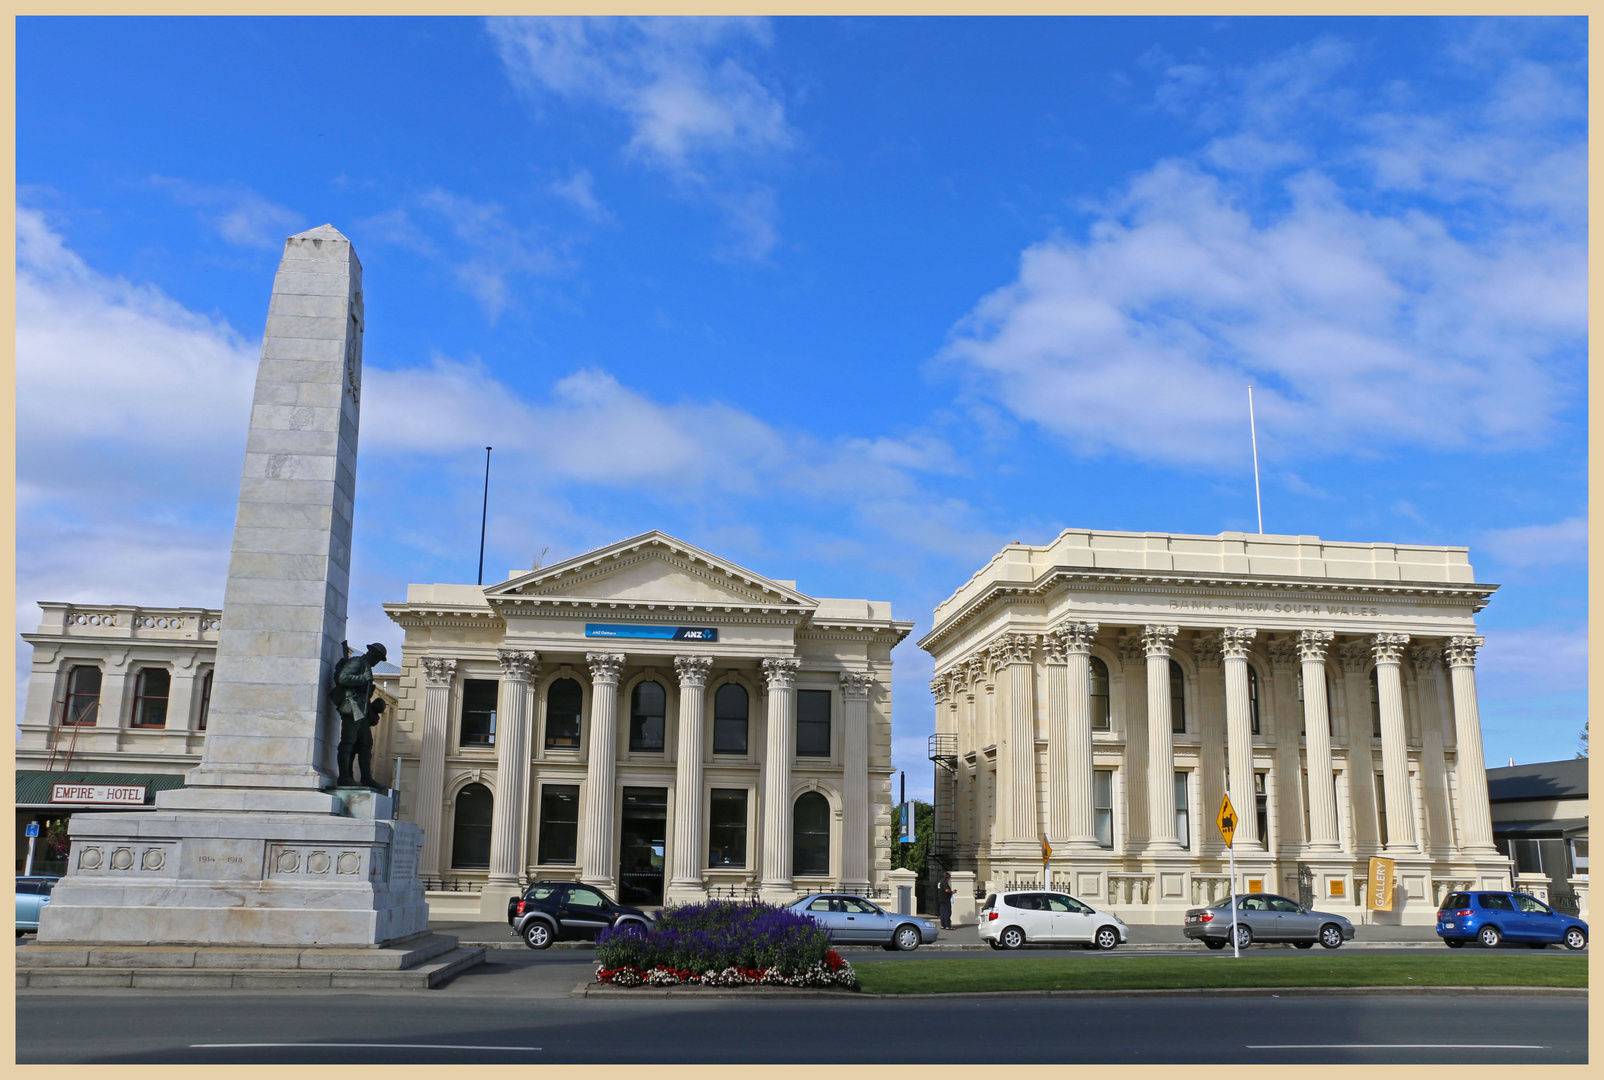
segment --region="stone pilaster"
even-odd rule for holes
[[[706,681],[714,658],[699,655],[676,657],[674,662],[679,679],[679,703],[675,801],[673,869],[666,898],[678,903],[694,902],[705,897],[703,882],[703,826],[702,803]]]
[[[999,761],[1006,761],[1008,772],[1001,784],[1003,800],[1000,840],[1021,850],[1039,851],[1035,757],[1034,676],[1032,660],[1036,635],[1010,633],[1004,636],[997,647],[1001,659],[1008,669],[1009,687],[1006,749],[999,749]]]
[[[1234,843],[1240,847],[1251,848],[1260,845],[1257,823],[1247,659],[1257,630],[1250,628],[1224,628],[1220,633],[1218,641],[1223,662],[1226,696],[1227,744],[1229,793],[1239,818]]]
[[[1425,806],[1425,839],[1429,842],[1428,852],[1434,859],[1447,858],[1452,855],[1454,832],[1449,797],[1442,717],[1438,707],[1444,650],[1439,646],[1417,645],[1411,646],[1410,655],[1415,675],[1415,701],[1421,736],[1420,761],[1423,799]]]
[[[496,738],[497,768],[492,821],[490,864],[487,884],[481,895],[487,905],[499,898],[503,905],[490,910],[501,912],[507,894],[517,892],[526,860],[523,839],[528,800],[527,784],[531,759],[531,726],[528,707],[529,685],[539,662],[538,653],[501,649],[497,655],[501,667]]]
[[[617,653],[587,653],[586,658],[590,668],[592,685],[587,769],[578,852],[582,882],[610,888],[616,875],[615,841],[617,830],[614,818],[615,801],[614,795],[617,743],[618,684],[625,656]]]
[[[1405,634],[1376,634],[1371,638],[1376,670],[1382,734],[1382,764],[1388,833],[1385,848],[1388,854],[1404,856],[1417,854],[1412,793],[1408,770],[1407,743],[1400,668],[1402,656],[1410,637]]]
[[[1303,704],[1308,784],[1310,850],[1323,853],[1339,851],[1340,838],[1333,780],[1329,711],[1325,673],[1325,660],[1334,636],[1331,631],[1303,629],[1298,638],[1303,688]]]
[[[1049,635],[1043,646],[1048,656],[1049,784],[1050,838],[1083,852],[1097,849],[1094,817],[1093,750],[1090,709],[1090,652],[1099,627],[1097,623],[1078,622],[1065,624]]]
[[[790,900],[793,896],[793,807],[791,797],[791,770],[795,738],[795,678],[800,666],[798,660],[790,658],[767,658],[762,662],[768,689],[768,714],[766,720],[765,758],[763,770],[764,803],[760,892],[764,899],[774,902]]]
[[[1148,765],[1149,853],[1157,855],[1176,855],[1182,852],[1176,834],[1173,780],[1174,760],[1170,693],[1170,655],[1178,630],[1176,626],[1147,625],[1143,631],[1143,643],[1146,655],[1148,742]]]
[[[421,876],[441,877],[441,810],[444,793],[445,753],[451,694],[458,661],[452,658],[426,656],[421,659],[426,684],[423,726],[420,735],[420,753],[416,819],[423,832],[423,844],[420,856],[419,872]]]
[[[1476,653],[1486,640],[1479,636],[1457,636],[1450,639],[1445,651],[1449,664],[1453,698],[1463,848],[1469,854],[1497,854],[1492,841],[1489,800],[1479,720],[1479,710],[1474,668]]]
[[[876,678],[872,672],[840,672],[839,678],[844,705],[843,760],[842,888],[849,891],[867,889],[870,883],[869,847],[870,843],[868,753],[869,697]],[[937,707],[943,707],[946,692],[944,686]]]

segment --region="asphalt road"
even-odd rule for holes
[[[238,993],[21,991],[16,1002],[18,1063],[681,1063],[1176,1063],[1586,1063],[1585,997],[1348,995],[1311,997],[1037,998],[711,1000],[570,998],[567,993],[594,970],[584,953],[492,953],[489,964],[437,991],[354,994],[330,991],[272,995]]]

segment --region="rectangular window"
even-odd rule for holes
[[[139,727],[164,727],[170,690],[170,672],[160,668],[146,668],[140,670],[136,680],[136,693],[131,725]]]
[[[1265,849],[1269,849],[1268,826],[1267,772],[1256,772],[1254,776],[1256,817],[1260,846]]]
[[[101,687],[101,670],[96,666],[76,666],[69,671],[67,692],[60,721],[61,726],[74,725],[94,726],[97,718]]]
[[[463,684],[461,724],[459,744],[464,747],[489,747],[494,745],[495,737],[497,701],[499,686],[499,680],[467,679]]]
[[[828,757],[830,753],[831,692],[826,690],[797,690],[796,695],[796,753],[798,757]]]
[[[1176,820],[1176,833],[1178,841],[1183,848],[1190,848],[1190,834],[1188,792],[1188,772],[1178,772],[1174,773]]]
[[[210,700],[212,692],[214,669],[208,669],[203,677],[197,727],[201,731],[205,731],[207,727]]]
[[[1580,837],[1572,840],[1572,859],[1574,867],[1574,876],[1585,879],[1588,875],[1588,837]]]
[[[577,826],[579,802],[579,787],[567,785],[544,785],[541,790],[539,835],[537,859],[539,863],[573,865],[576,861]]]
[[[1388,842],[1388,834],[1384,777],[1382,773],[1375,773],[1375,789],[1377,813],[1379,842],[1384,847]]]
[[[1312,837],[1311,828],[1309,798],[1310,791],[1308,773],[1306,769],[1301,771],[1303,823],[1303,838],[1306,844]]]
[[[1108,850],[1113,847],[1112,816],[1112,784],[1113,772],[1109,770],[1094,770],[1094,820],[1098,845]]]
[[[709,867],[746,867],[748,790],[744,789],[712,789],[711,794],[709,838]]]

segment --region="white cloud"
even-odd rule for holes
[[[575,170],[569,178],[552,184],[551,190],[577,208],[587,217],[595,221],[610,221],[613,217],[597,198],[594,188],[594,178],[588,170],[581,168]]]
[[[1574,517],[1554,524],[1522,526],[1489,531],[1480,538],[1479,546],[1500,561],[1510,566],[1552,565],[1586,561],[1588,552],[1588,525],[1586,517]]]
[[[281,250],[287,237],[308,227],[304,216],[288,208],[270,201],[250,189],[241,186],[223,187],[196,185],[180,179],[155,176],[151,181],[167,190],[181,203],[202,208],[198,216],[215,230],[222,239],[236,246],[274,250]]]
[[[1488,628],[1483,631],[1486,643],[1477,656],[1477,678],[1481,692],[1492,697],[1539,696],[1587,690],[1588,628],[1556,623],[1517,628]]]

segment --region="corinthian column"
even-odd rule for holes
[[[1093,752],[1090,711],[1089,660],[1093,640],[1099,629],[1096,623],[1079,622],[1062,625],[1043,641],[1047,662],[1050,837],[1085,851],[1097,847],[1094,821]]]
[[[505,898],[499,894],[517,891],[524,862],[523,827],[528,798],[526,786],[531,756],[530,722],[527,705],[529,683],[538,661],[538,653],[506,650],[497,650],[502,672],[499,689],[497,735],[497,787],[493,804],[490,864],[487,885],[482,895],[483,902]]]
[[[1259,844],[1256,810],[1247,658],[1257,631],[1252,628],[1224,628],[1219,639],[1225,674],[1229,792],[1239,820],[1235,838],[1242,839],[1248,848]]]
[[[614,852],[614,786],[616,754],[617,693],[619,678],[625,657],[615,653],[586,653],[591,673],[592,690],[586,783],[578,853],[582,882],[610,888],[616,871]]]
[[[792,896],[793,805],[790,799],[792,754],[794,747],[795,707],[795,679],[800,662],[790,658],[769,658],[762,661],[768,689],[768,705],[763,776],[764,790],[764,826],[762,840],[760,891],[764,899],[772,901],[789,900]]]
[[[1376,669],[1381,725],[1382,760],[1388,833],[1386,852],[1411,855],[1416,852],[1413,801],[1409,782],[1407,758],[1407,737],[1403,709],[1400,660],[1410,637],[1405,634],[1378,634],[1371,637]]]
[[[1340,846],[1334,786],[1330,736],[1329,704],[1326,691],[1325,659],[1334,637],[1333,632],[1321,630],[1302,630],[1297,642],[1301,666],[1308,787],[1310,846],[1311,851],[1336,852]]]
[[[1170,655],[1178,630],[1176,626],[1147,625],[1143,631],[1143,644],[1146,655],[1148,730],[1148,758],[1149,852],[1156,854],[1177,854],[1182,851],[1176,835],[1174,793],[1174,763],[1171,708]]]
[[[420,877],[438,877],[440,873],[440,845],[441,811],[444,792],[444,759],[451,690],[457,664],[456,659],[426,656],[421,659],[426,681],[424,721],[422,729],[415,816],[424,836],[418,871]]]
[[[1479,636],[1451,637],[1445,652],[1449,663],[1453,698],[1463,848],[1468,854],[1497,854],[1493,844],[1474,669],[1476,653],[1486,640]]]
[[[667,897],[677,902],[693,901],[705,898],[702,873],[702,800],[705,704],[705,687],[712,660],[712,656],[678,656],[674,660],[679,679],[679,702],[673,868]]]
[[[840,672],[839,678],[844,704],[843,761],[842,890],[866,890],[869,885],[870,857],[868,748],[868,715],[869,695],[875,680],[873,672]]]
[[[1035,644],[1035,635],[1009,633],[999,643],[1002,658],[1009,671],[1009,707],[1006,756],[1008,775],[999,802],[1005,810],[1001,840],[1028,843],[1037,839],[1038,822],[1036,792],[1035,739],[1032,656]]]

